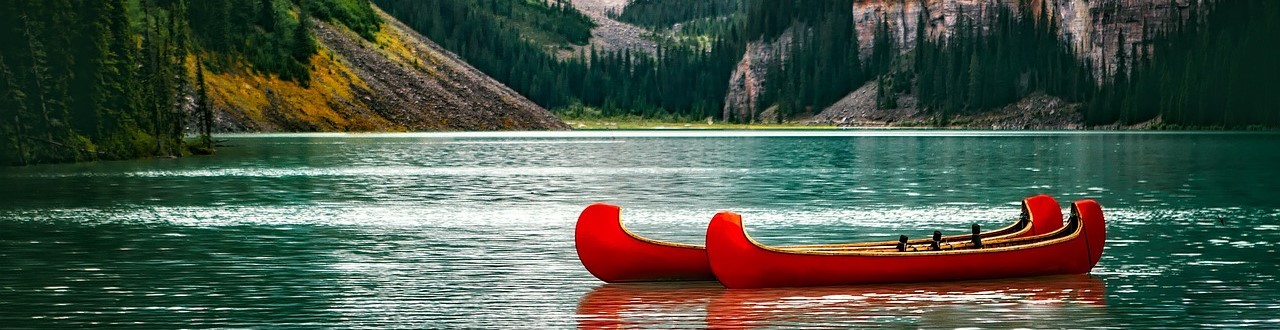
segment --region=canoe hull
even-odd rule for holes
[[[580,261],[591,274],[601,280],[609,283],[659,281],[711,281],[716,279],[711,272],[704,248],[700,246],[654,241],[637,236],[627,231],[620,221],[620,207],[608,204],[598,203],[589,206],[581,213],[575,231],[575,245]]]
[[[711,281],[716,279],[709,262],[707,252],[703,246],[656,241],[638,236],[628,231],[622,223],[620,217],[620,207],[609,204],[597,203],[589,206],[580,214],[575,230],[575,246],[580,260],[590,274],[607,283],[663,281]],[[1062,227],[1062,214],[1058,202],[1047,195],[1032,196],[1024,200],[1033,225],[1033,231],[1025,234],[1043,233]],[[869,245],[878,244],[869,242],[849,245]],[[891,247],[895,242],[879,242]],[[1100,257],[1100,245],[1097,250]]]
[[[1075,226],[1075,234],[1045,243],[962,251],[914,252],[824,253],[775,250],[755,242],[745,233],[740,215],[730,212],[721,212],[714,217],[707,230],[707,251],[712,270],[722,284],[730,288],[824,286],[884,283],[949,281],[1087,273],[1098,262],[1105,237],[1101,209],[1092,201],[1076,202],[1081,225]]]

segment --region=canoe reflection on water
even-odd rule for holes
[[[702,324],[707,317],[707,305],[716,297],[727,291],[722,285],[714,281],[702,281],[698,282],[658,282],[612,283],[602,285],[585,294],[579,303],[577,311],[580,329],[650,328],[670,324]]]
[[[591,329],[666,326],[677,324],[716,328],[809,326],[832,327],[902,325],[930,325],[952,327],[964,325],[1043,326],[1068,322],[1073,326],[1088,324],[1089,314],[1100,315],[1106,303],[1105,284],[1099,279],[1085,274],[1004,280],[832,287],[745,289],[725,289],[716,282],[605,284],[584,295],[578,307],[579,328]]]

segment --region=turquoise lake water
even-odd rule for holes
[[[40,328],[109,325],[124,327],[548,328],[645,327],[1102,327],[1201,328],[1280,327],[1280,134],[909,131],[634,131],[483,133],[232,135],[216,156],[3,168],[0,174],[0,327]],[[573,248],[573,226],[581,209],[594,201],[618,204],[631,230],[651,238],[700,244],[707,220],[719,209],[739,212],[752,236],[767,244],[796,244],[895,239],[900,234],[923,238],[934,230],[965,233],[973,222],[990,229],[1011,222],[1023,197],[1043,193],[1055,196],[1064,207],[1077,199],[1094,198],[1104,206],[1109,236],[1103,258],[1090,275],[969,282],[727,291],[714,283],[604,285],[581,267]]]

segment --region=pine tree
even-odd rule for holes
[[[984,68],[978,54],[977,55],[976,51],[969,56],[970,61],[968,67],[969,72],[967,86],[968,86],[966,107],[971,111],[978,111],[986,108],[983,102],[983,97],[984,87],[982,82],[982,78],[985,73]]]
[[[197,110],[200,116],[200,124],[199,126],[201,143],[206,150],[211,150],[213,147],[212,132],[213,120],[213,111],[210,103],[204,75],[203,63],[197,55],[196,62],[196,67],[197,101],[196,99]]]
[[[309,86],[310,74],[309,76],[310,58],[317,52],[317,47],[310,33],[311,25],[310,18],[304,6],[300,11],[298,24],[293,31],[292,38],[292,58],[301,66],[299,75],[301,76],[299,80],[300,84],[305,87]]]
[[[108,18],[111,37],[109,41],[109,49],[106,62],[108,74],[103,87],[109,98],[104,106],[103,127],[108,133],[105,147],[107,154],[117,158],[128,158],[137,157],[137,151],[131,147],[133,139],[138,138],[135,134],[138,128],[135,120],[143,115],[140,108],[140,80],[135,69],[138,63],[132,36],[135,32],[130,29],[130,24],[126,13],[124,0],[112,0],[106,14]]]
[[[262,27],[266,31],[270,33],[275,31],[277,23],[276,22],[276,13],[274,4],[274,0],[259,0],[258,19],[258,25]]]
[[[1116,65],[1114,76],[1114,86],[1111,88],[1115,91],[1115,96],[1108,105],[1117,114],[1115,119],[1125,124],[1130,124],[1133,117],[1125,101],[1128,93],[1130,84],[1128,82],[1129,73],[1127,56],[1124,45],[1125,39],[1122,31],[1118,37],[1115,56],[1113,58]]]
[[[25,95],[22,91],[20,86],[15,82],[14,73],[9,70],[4,56],[0,53],[0,122],[12,118],[12,126],[8,129],[12,131],[13,136],[4,138],[7,142],[11,142],[15,149],[14,151],[19,165],[28,165],[25,130],[22,120],[25,110]],[[1,130],[0,133],[9,133]],[[5,128],[0,125],[0,129]]]
[[[102,88],[104,77],[104,65],[108,51],[107,42],[110,38],[105,11],[106,2],[95,1],[80,4],[75,26],[79,31],[73,35],[72,51],[75,56],[69,101],[71,110],[69,120],[75,132],[95,139],[102,138],[102,128],[100,124],[101,109],[108,96]]]
[[[31,80],[34,85],[34,91],[36,104],[43,118],[45,143],[56,143],[53,137],[53,133],[55,129],[55,123],[51,114],[49,96],[52,92],[50,88],[50,82],[55,78],[51,75],[44,46],[36,34],[34,24],[28,15],[23,15],[21,18],[27,40],[27,46],[30,52],[31,68]]]

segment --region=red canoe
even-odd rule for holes
[[[845,251],[816,251],[762,245],[748,236],[743,227],[740,215],[730,212],[721,212],[714,217],[707,229],[707,255],[714,275],[726,287],[739,288],[822,286],[879,283],[947,281],[1087,273],[1100,259],[1105,239],[1105,226],[1101,207],[1093,200],[1084,200],[1073,203],[1070,217],[1065,226],[1053,232],[1036,236],[990,240],[977,249],[966,243],[952,250],[904,252],[889,249]]]
[[[598,202],[587,207],[579,217],[575,232],[575,246],[579,257],[585,268],[596,277],[605,282],[682,281],[715,280],[708,261],[704,246],[659,241],[636,235],[625,228],[620,219],[620,207]],[[1058,203],[1050,196],[1040,195],[1024,199],[1021,218],[1012,225],[980,234],[985,239],[1028,236],[1052,231],[1062,227],[1062,214]],[[790,246],[785,248],[821,251],[836,251],[870,249],[896,245],[896,241],[883,241],[845,244],[807,245]],[[945,236],[943,242],[969,241],[971,235]],[[931,238],[908,241],[912,244],[927,244]]]

